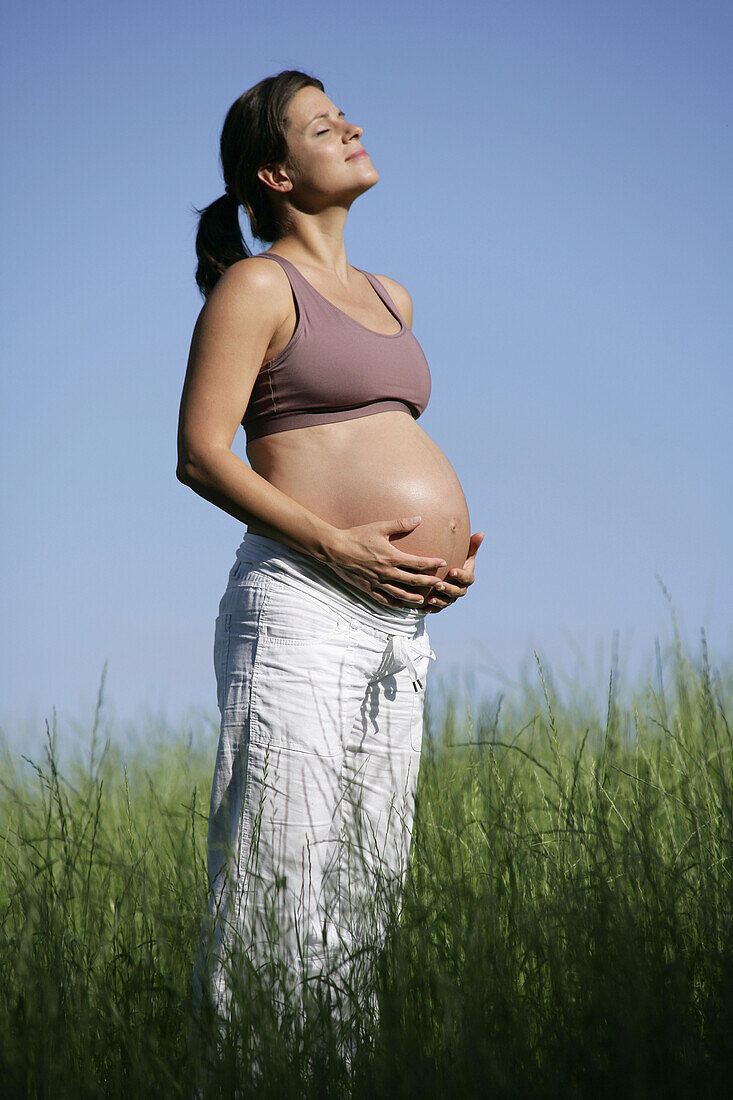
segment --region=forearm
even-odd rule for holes
[[[229,449],[221,448],[200,458],[180,461],[177,470],[178,479],[204,498],[245,524],[255,521],[274,538],[327,564],[334,560],[333,550],[339,539],[339,530],[313,513],[259,475]]]

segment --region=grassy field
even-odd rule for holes
[[[352,1022],[332,1007],[325,986],[298,1009],[275,1012],[266,979],[238,1001],[231,1026],[220,1028],[210,1014],[192,1010],[192,966],[207,889],[204,853],[213,750],[186,737],[143,732],[143,746],[125,754],[95,725],[87,756],[59,771],[55,729],[49,727],[47,757],[32,763],[5,755],[0,807],[0,1096],[7,1097],[346,1097],[614,1097],[728,1097],[733,1066],[733,782],[730,716],[733,694],[731,669],[710,670],[704,643],[699,654],[689,658],[677,643],[648,685],[620,699],[611,678],[602,717],[590,703],[561,701],[538,661],[532,685],[474,707],[430,696],[411,863],[400,916],[394,908],[386,942],[352,995]]]

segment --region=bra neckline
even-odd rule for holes
[[[400,327],[399,332],[390,334],[380,333],[367,327],[337,306],[318,291],[306,278],[293,262],[281,255],[272,251],[259,254],[265,257],[276,257],[276,261],[283,261],[291,267],[317,296],[337,313],[366,332],[376,337],[387,339],[396,339],[403,335],[406,329],[403,319],[393,310],[372,281],[368,273],[356,267],[355,269],[365,275],[372,288],[393,317],[398,320]]]

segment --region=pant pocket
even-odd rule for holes
[[[257,648],[261,616],[266,596],[267,586],[259,583],[230,586],[221,600],[219,614],[216,621],[214,641],[214,663],[217,685],[217,700],[221,711],[240,708],[249,704],[249,695]]]
[[[263,618],[257,648],[251,700],[252,715],[251,734],[253,741],[294,751],[310,753],[322,757],[337,757],[343,752],[344,742],[360,700],[354,693],[354,674],[351,647],[351,629],[348,621],[326,607],[314,607],[312,602],[298,594],[292,601],[282,599],[281,592],[270,604],[271,589]]]
[[[272,646],[294,647],[311,645],[335,636],[348,635],[350,623],[347,617],[323,600],[284,582],[270,581],[261,618],[261,634],[263,642]]]
[[[296,586],[271,579],[261,614],[252,700],[252,739],[259,743],[331,758],[340,754],[346,713],[342,689],[348,678],[348,657],[351,635],[350,621],[341,612]]]

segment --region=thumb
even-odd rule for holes
[[[475,561],[476,556],[484,538],[483,532],[478,532],[471,535],[466,560],[466,565]]]
[[[423,518],[419,515],[407,518],[403,518],[392,521],[387,521],[386,526],[387,532],[400,533],[408,533],[416,528]]]

